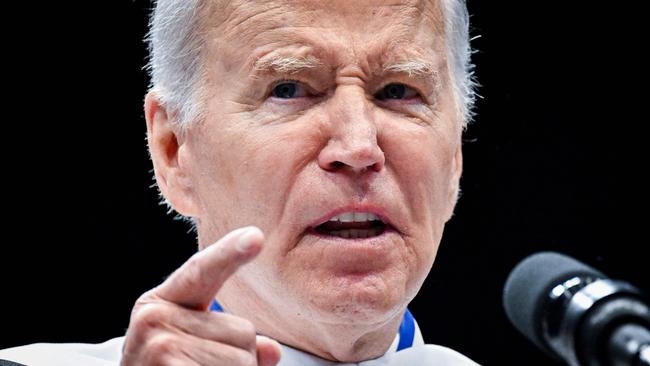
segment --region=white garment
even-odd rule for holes
[[[387,352],[379,358],[358,363],[338,363],[321,359],[315,356],[284,345],[282,345],[282,357],[278,366],[403,366],[414,365],[453,366],[477,366],[479,365],[459,353],[445,347],[433,345],[425,345],[419,328],[416,323],[416,331],[413,346],[396,352],[399,341],[399,333]],[[87,366],[119,366],[124,337],[119,337],[100,344],[83,344],[79,343],[61,344],[50,344],[42,343],[0,350],[0,360],[14,361],[29,366],[68,366],[72,365]]]

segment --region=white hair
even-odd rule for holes
[[[203,104],[201,89],[204,72],[202,66],[202,52],[204,43],[203,20],[207,0],[155,0],[154,10],[149,23],[150,28],[147,38],[150,54],[147,68],[150,72],[151,80],[150,88],[155,92],[163,105],[177,114],[175,120],[182,126],[202,118]],[[469,35],[469,17],[466,6],[465,0],[442,0],[448,62],[453,85],[453,92],[465,127],[472,120],[476,85],[471,57],[472,52]]]
[[[149,47],[149,61],[147,68],[150,74],[150,89],[155,92],[162,105],[177,114],[175,120],[182,126],[190,122],[200,119],[202,110],[201,90],[203,77],[202,66],[202,51],[204,42],[202,30],[202,15],[206,0],[155,0],[154,9],[150,19],[147,40]]]
[[[465,0],[442,0],[443,8],[443,14],[445,21],[445,30],[447,57],[453,84],[453,89],[457,104],[463,119],[463,126],[466,126],[472,119],[474,115],[473,109],[476,97],[475,91],[477,84],[474,72],[474,65],[471,61],[471,56],[473,52],[470,43],[470,28],[469,16],[466,5]]]

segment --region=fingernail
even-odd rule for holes
[[[240,234],[236,247],[237,250],[242,253],[248,253],[255,244],[254,238],[259,235],[259,230],[255,227],[250,227],[244,229],[242,234]]]

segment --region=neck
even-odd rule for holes
[[[271,319],[255,319],[254,323],[259,332],[289,346],[312,354],[324,359],[339,362],[357,362],[377,358],[385,354],[393,342],[395,338],[402,320],[403,311],[396,316],[378,324],[360,324],[338,323],[334,324],[322,322],[311,321],[302,317],[298,319],[275,319],[276,321],[267,321]]]
[[[371,329],[359,329],[359,327],[345,326],[334,326],[330,325],[317,328],[319,330],[316,339],[303,338],[299,344],[295,338],[296,344],[291,346],[308,352],[324,359],[339,362],[358,362],[377,358],[385,354],[393,342],[397,333],[401,319],[401,317],[380,327]]]
[[[248,291],[248,297],[236,296],[243,292],[233,289],[241,285],[236,281],[231,281],[225,283],[220,292],[219,300],[225,311],[247,319],[253,323],[258,333],[267,336],[293,348],[306,352],[327,360],[346,363],[363,361],[377,358],[385,354],[393,342],[396,336],[406,309],[401,309],[384,316],[377,316],[378,321],[359,321],[359,317],[342,317],[320,316],[309,311],[305,311],[306,307],[296,306],[285,303],[281,306],[268,306],[273,302],[264,301],[253,291]],[[232,289],[233,296],[228,296]]]

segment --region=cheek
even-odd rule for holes
[[[450,188],[455,147],[454,141],[446,134],[427,128],[410,126],[411,128],[405,127],[387,137],[384,143],[388,169],[394,176],[409,205],[414,222],[419,225],[429,226],[433,223],[440,223],[439,219],[444,217]]]
[[[389,173],[393,174],[409,210],[411,222],[407,247],[413,251],[410,264],[413,271],[418,272],[411,279],[417,282],[413,288],[419,288],[434,262],[449,210],[449,194],[456,142],[450,134],[443,133],[430,127],[404,125],[391,129],[395,132],[385,137],[384,143]]]
[[[302,177],[310,164],[315,164],[315,158],[321,142],[317,134],[296,126],[267,126],[260,128],[260,132],[246,137],[245,160],[241,167],[243,180],[239,183],[247,189],[246,198],[258,200],[265,216],[272,221],[273,225],[267,228],[269,231],[275,229],[285,214],[291,214],[286,212],[287,206],[290,196],[301,181]]]
[[[277,229],[284,213],[288,197],[305,166],[315,160],[316,152],[321,144],[318,132],[301,128],[299,124],[268,125],[262,126],[241,123],[239,127],[226,130],[208,126],[205,131],[220,131],[203,139],[199,149],[197,166],[202,167],[202,171],[195,173],[199,180],[197,185],[204,209],[204,215],[215,225],[220,225],[219,234],[223,235],[234,228],[247,225],[255,225],[261,228],[268,237]]]

